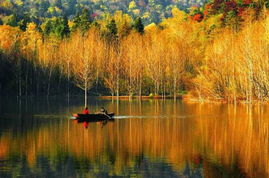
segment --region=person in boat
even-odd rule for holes
[[[107,114],[107,110],[103,107],[101,107],[100,112],[102,114]]]
[[[84,111],[83,109],[83,114],[89,114],[89,112],[88,107],[85,107]]]

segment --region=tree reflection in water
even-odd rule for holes
[[[149,116],[145,118],[117,119],[113,122],[107,122],[104,127],[98,123],[88,123],[87,129],[83,129],[82,125],[74,124],[66,119],[49,119],[45,122],[34,118],[30,119],[24,118],[18,123],[18,119],[13,120],[9,127],[1,130],[0,141],[0,177],[22,176],[39,177],[53,177],[64,176],[68,177],[117,176],[168,177],[184,176],[193,177],[268,177],[269,173],[268,160],[268,119],[269,114],[266,105],[249,106],[245,105],[205,104],[192,104],[168,101],[136,102],[131,103],[126,101],[119,104],[109,103],[105,106],[111,110],[118,110],[120,115],[135,116]],[[19,134],[13,130],[18,130],[18,125],[22,126],[27,125],[28,129],[20,130]],[[36,124],[29,127],[30,120]],[[0,120],[2,126],[7,121]],[[79,109],[73,108],[72,112]]]

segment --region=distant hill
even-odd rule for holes
[[[171,16],[171,9],[176,7],[182,10],[188,10],[189,7],[194,6],[202,6],[206,0],[0,0],[0,17],[4,20],[11,20],[7,18],[23,18],[29,21],[33,21],[37,23],[41,23],[46,18],[61,16],[66,15],[69,19],[73,19],[75,15],[79,12],[84,8],[89,9],[93,17],[98,18],[102,16],[107,13],[113,14],[116,11],[121,11],[130,15],[133,17],[141,17],[144,24],[156,23],[160,22],[164,18]],[[16,14],[16,17],[8,17],[12,14]]]

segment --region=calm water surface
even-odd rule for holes
[[[72,113],[80,112],[83,108],[83,98],[69,98],[71,100],[55,98],[44,99],[40,98],[24,99],[20,100],[1,98],[0,109],[0,177],[128,177],[189,177],[196,178],[205,177],[210,178],[229,177],[253,177],[258,178],[269,177],[269,105],[258,105],[254,106],[218,104],[202,104],[184,103],[180,101],[175,102],[171,100],[135,101],[125,101],[115,102],[90,98],[89,108],[90,112],[98,111],[101,105],[117,114],[115,121],[106,123],[89,123],[88,128],[84,128],[84,124],[78,124],[69,119]]]

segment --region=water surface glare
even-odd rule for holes
[[[102,123],[98,122],[89,122],[86,129],[84,123],[77,123],[70,119],[73,113],[80,112],[83,108],[83,98],[76,98],[66,99],[53,98],[25,99],[20,100],[2,98],[0,102],[0,177],[106,177],[110,176],[119,177],[186,177],[197,178],[204,177],[208,178],[231,177],[249,177],[258,178],[269,177],[269,105],[264,104],[251,106],[247,105],[209,104],[186,103],[172,100],[126,101],[114,102],[107,100],[89,99],[89,112],[97,112],[103,106],[116,114],[114,121]]]

